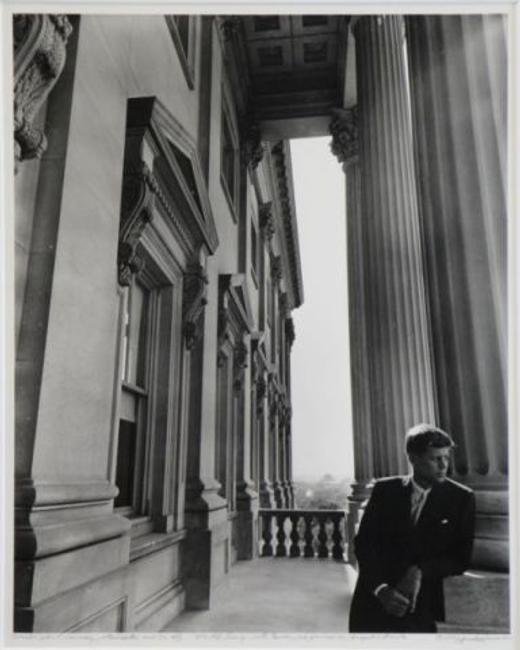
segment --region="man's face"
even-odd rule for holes
[[[440,448],[430,447],[422,454],[410,454],[410,461],[413,467],[414,478],[420,483],[424,485],[432,485],[436,482],[441,482],[446,478],[450,460],[451,451],[451,447],[444,447]]]

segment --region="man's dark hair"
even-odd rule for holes
[[[455,443],[449,434],[439,428],[429,424],[421,423],[408,430],[405,437],[405,448],[407,454],[421,455],[429,448],[433,447],[436,448],[455,447]]]

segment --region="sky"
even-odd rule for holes
[[[292,313],[296,336],[291,355],[293,478],[321,478],[326,472],[338,478],[353,476],[353,461],[350,407],[350,388],[347,306],[345,204],[345,178],[341,165],[329,150],[330,137],[293,140],[290,142],[303,279],[304,304]]]

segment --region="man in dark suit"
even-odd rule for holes
[[[406,452],[413,469],[411,476],[384,478],[375,483],[354,541],[354,547],[359,566],[359,574],[350,609],[350,632],[410,632],[429,633],[436,632],[436,621],[444,621],[444,602],[442,582],[444,577],[463,573],[469,566],[473,546],[475,501],[472,490],[446,477],[454,440],[446,433],[430,425],[420,424],[409,430],[406,436]]]

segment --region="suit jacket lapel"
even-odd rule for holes
[[[442,504],[442,500],[444,492],[442,483],[434,483],[422,510],[416,525],[418,529],[427,526],[430,521],[438,515]]]

